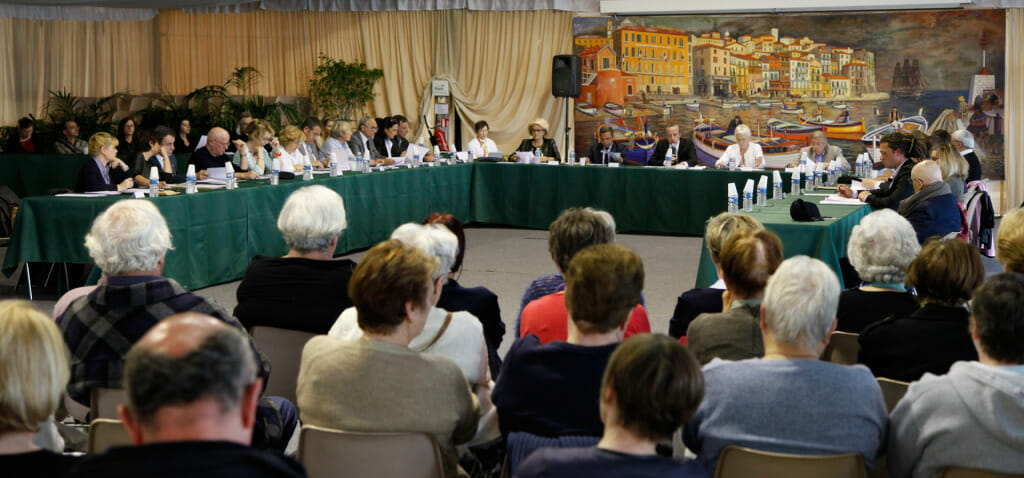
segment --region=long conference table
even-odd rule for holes
[[[727,183],[736,183],[740,191],[747,179],[757,180],[764,172],[707,170],[699,171],[656,168],[476,163],[393,170],[363,174],[348,172],[338,178],[319,174],[313,181],[283,180],[275,187],[264,180],[242,181],[236,190],[211,190],[152,199],[169,223],[174,249],[168,252],[164,274],[193,289],[240,279],[254,255],[283,255],[288,249],[276,227],[277,215],[290,192],[313,183],[331,188],[344,197],[348,226],[338,243],[336,255],[365,248],[389,237],[392,230],[402,223],[421,220],[433,212],[451,213],[465,223],[479,223],[545,230],[564,208],[588,206],[606,210],[616,218],[618,232],[702,236],[707,219],[727,209]],[[20,262],[62,262],[91,264],[83,242],[94,218],[114,202],[128,196],[78,197],[35,196],[22,199],[2,269],[9,276]],[[844,257],[849,232],[870,209],[866,206],[821,206],[823,215],[837,218],[817,223],[795,222],[789,218],[789,200],[769,200],[769,206],[750,213],[782,237],[787,258],[800,253],[820,258],[839,273],[839,259]],[[714,267],[704,246],[695,286],[707,286],[716,279]],[[789,183],[789,173],[784,173],[784,185]],[[814,202],[821,197],[807,196]]]

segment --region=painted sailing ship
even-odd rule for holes
[[[916,98],[920,97],[924,90],[929,85],[922,75],[918,59],[905,58],[902,64],[897,62],[893,70],[893,77],[891,93],[893,97],[911,97]]]

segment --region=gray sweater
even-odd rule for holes
[[[752,359],[734,362],[715,359],[704,367],[706,390],[704,399],[696,414],[684,427],[683,440],[688,448],[697,454],[697,458],[713,476],[719,455],[724,447],[732,444],[767,451],[798,454],[820,455],[856,452],[863,455],[866,465],[870,468],[880,448],[885,442],[887,420],[885,407],[879,386],[869,370],[861,365],[845,366],[817,360],[801,359],[775,360]]]
[[[956,362],[945,376],[926,375],[911,385],[907,393],[892,412],[887,461],[892,478],[912,477],[916,478],[939,477],[944,467],[955,466],[986,469],[1011,474],[1024,474],[1024,366],[989,366],[976,362]]]

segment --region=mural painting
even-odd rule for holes
[[[780,167],[796,160],[813,132],[820,130],[849,157],[874,149],[878,139],[888,131],[919,129],[931,135],[937,130],[967,129],[973,133],[986,178],[1003,179],[1003,117],[1005,19],[1003,10],[963,10],[838,14],[685,16],[577,17],[573,21],[574,51],[582,60],[582,94],[575,99],[576,149],[583,152],[595,141],[597,128],[606,124],[614,128],[616,140],[628,143],[630,159],[645,161],[665,127],[676,123],[693,132],[701,162],[712,163],[733,140],[732,131],[739,122],[749,126],[765,151],[769,167]]]

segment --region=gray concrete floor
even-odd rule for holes
[[[557,271],[547,251],[547,231],[483,227],[467,228],[467,248],[460,283],[466,286],[486,286],[497,294],[502,314],[507,330],[501,349],[503,355],[514,340],[515,322],[522,293],[533,278]],[[632,248],[643,259],[646,275],[644,294],[652,330],[656,332],[667,332],[669,319],[673,311],[678,294],[692,287],[696,277],[702,239],[698,237],[684,237],[619,234],[617,241]],[[236,304],[235,291],[238,285],[236,281],[200,289],[195,292],[232,311]],[[0,275],[0,298],[16,297],[27,298],[27,291],[23,284],[15,292],[13,288],[17,276],[7,278]],[[984,258],[987,274],[991,275],[1002,271],[1001,267],[994,259]],[[49,315],[56,300],[51,300],[35,300],[36,306]],[[363,256],[361,252],[345,256],[357,261]],[[7,249],[0,247],[0,262]]]

